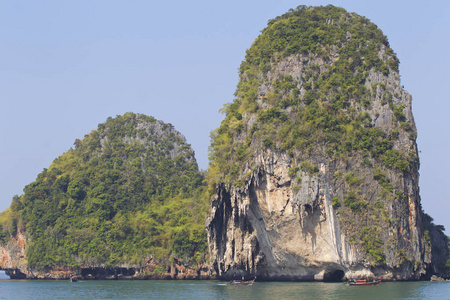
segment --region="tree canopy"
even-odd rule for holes
[[[143,265],[148,259],[154,259],[163,265],[169,264],[173,258],[183,259],[188,263],[197,263],[203,259],[206,251],[206,237],[204,226],[208,204],[203,183],[203,176],[199,170],[191,147],[185,142],[185,138],[170,125],[144,115],[128,113],[110,119],[80,140],[75,141],[75,147],[54,160],[50,167],[39,174],[35,181],[26,186],[23,195],[14,198],[6,220],[20,220],[21,229],[26,231],[29,237],[27,249],[28,266],[32,268],[48,268],[56,266],[115,266],[125,264]],[[17,231],[16,225],[7,229]]]
[[[396,107],[394,101],[402,96],[394,93],[382,82],[377,82],[368,87],[366,83],[371,74],[387,76],[392,72],[397,73],[399,62],[380,29],[366,18],[331,5],[323,7],[300,6],[279,17],[268,21],[268,25],[246,52],[246,56],[240,67],[240,78],[233,102],[224,106],[225,117],[220,126],[211,136],[209,182],[213,185],[223,181],[237,185],[242,184],[245,169],[256,167],[249,163],[260,148],[269,148],[305,158],[314,152],[330,158],[359,152],[391,169],[405,171],[417,162],[415,155],[406,156],[393,148],[398,136],[398,130],[405,130],[413,141],[416,136],[415,129],[405,118],[402,106]],[[382,94],[382,106],[387,105],[397,118],[391,132],[383,131],[373,125],[374,114],[371,110],[377,93]]]

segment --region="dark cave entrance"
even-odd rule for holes
[[[345,274],[343,270],[332,270],[325,272],[323,279],[324,282],[342,282],[342,280]]]

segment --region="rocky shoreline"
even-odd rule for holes
[[[161,273],[150,273],[148,268],[97,267],[87,268],[81,268],[77,270],[56,270],[44,273],[34,273],[30,271],[24,273],[17,269],[4,269],[5,273],[12,279],[17,280],[69,280],[72,276],[78,280],[217,280],[228,281],[228,279],[219,277],[215,274],[209,273],[207,269],[203,268],[196,270],[184,267],[180,265],[173,265],[167,272]],[[382,282],[411,281],[449,282],[450,278],[444,278],[434,275],[429,278],[414,280],[397,280],[391,276],[383,277]],[[309,282],[313,281],[322,282],[327,282],[327,280],[317,278],[310,280],[294,280],[297,282]],[[259,278],[258,281],[293,281],[291,280],[279,280]],[[345,282],[349,279],[343,278],[340,280],[329,282]],[[364,278],[365,279],[371,280],[375,278]]]
[[[67,280],[74,276],[80,280],[205,280],[216,279],[216,276],[210,274],[204,265],[200,265],[195,269],[187,267],[179,263],[175,263],[163,271],[157,268],[157,264],[149,264],[144,267],[133,267],[129,268],[121,267],[86,267],[74,268],[58,269],[46,271],[40,271],[13,269],[3,269],[8,276],[12,279],[27,279],[50,280]]]

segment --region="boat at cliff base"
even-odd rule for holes
[[[255,281],[256,277],[252,280],[248,281],[242,280],[244,279],[240,280],[234,280],[230,281],[230,285],[253,285],[253,284]]]
[[[379,285],[381,283],[382,279],[382,277],[378,280],[368,281],[364,279],[365,280],[359,280],[353,279],[353,281],[349,281],[348,284],[350,286],[368,286]]]

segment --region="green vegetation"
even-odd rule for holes
[[[297,172],[301,169],[297,166],[294,167],[289,169],[288,173],[288,177],[289,175],[291,178],[295,178],[297,173]]]
[[[337,196],[333,196],[332,201],[332,203],[331,203],[334,208],[337,208],[341,206],[339,198]]]
[[[374,173],[373,178],[378,181],[379,184],[385,189],[391,193],[392,193],[393,189],[393,187],[390,183],[390,181],[386,175],[382,172],[380,168],[376,168]]]
[[[448,274],[450,274],[450,259],[448,259],[445,264],[444,269],[445,267],[445,272]]]
[[[317,166],[312,164],[311,162],[307,161],[302,161],[300,165],[300,169],[305,172],[314,173],[318,173],[319,171],[318,167]]]
[[[356,176],[354,172],[347,172],[349,173],[345,174],[345,179],[349,185],[349,186],[353,187],[358,186],[362,183],[363,180],[360,178]]]
[[[353,212],[358,212],[364,207],[365,203],[364,201],[359,200],[358,194],[354,191],[352,189],[349,193],[344,196],[344,202],[345,206],[349,207]]]
[[[359,152],[370,163],[369,157],[387,168],[399,171],[408,171],[415,162],[392,147],[399,136],[398,130],[411,131],[412,127],[403,112],[404,106],[395,107],[392,94],[383,82],[373,84],[371,89],[366,88],[365,84],[370,72],[375,71],[388,75],[391,71],[398,72],[398,60],[389,45],[387,39],[377,27],[367,19],[331,5],[324,7],[310,7],[302,6],[270,21],[248,51],[240,67],[240,80],[233,103],[226,105],[222,111],[226,115],[220,127],[211,136],[209,183],[213,185],[224,181],[229,184],[235,184],[242,175],[242,168],[261,147],[299,155],[298,160],[307,160],[313,153],[335,158],[347,156]],[[399,126],[391,132],[385,132],[372,125],[372,119],[366,110],[371,110],[371,102],[378,89],[383,93],[383,101],[389,105]],[[302,62],[302,73],[296,77],[285,68],[281,71],[278,66],[290,57]],[[269,86],[269,92],[261,92],[260,86]],[[253,124],[250,129],[246,124],[253,117]],[[379,58],[382,51],[384,56]]]
[[[380,238],[379,233],[376,228],[365,226],[360,232],[360,237],[361,243],[367,254],[378,264],[385,263],[384,244],[382,238]]]
[[[30,238],[27,250],[28,267],[43,269],[56,266],[74,267],[82,265],[100,265],[113,266],[125,263],[143,265],[150,257],[160,263],[162,267],[169,265],[174,257],[195,265],[204,258],[207,247],[204,226],[208,204],[208,196],[192,150],[181,135],[170,125],[146,116],[127,113],[100,125],[82,140],[76,140],[75,147],[54,160],[50,167],[38,175],[36,180],[25,187],[23,196],[13,198],[10,210],[3,213],[0,219],[4,232],[13,233],[18,226],[27,231]],[[3,243],[8,237],[0,236]]]

